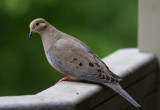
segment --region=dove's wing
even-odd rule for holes
[[[103,71],[104,69],[105,73],[109,73],[110,74],[114,77],[117,78],[118,81],[122,81],[122,78],[115,74],[111,71],[110,70],[108,66],[94,53],[88,46],[79,40],[73,37],[74,40],[78,42],[82,45],[84,46],[82,46],[86,51],[87,49],[87,53],[88,51],[91,55],[92,53],[93,58],[94,56],[95,61],[100,62],[95,64],[98,64],[97,67],[98,65],[101,66],[101,69],[103,66]]]
[[[69,75],[87,80],[98,82],[102,82],[106,83],[107,82],[116,83],[120,81],[121,80],[118,76],[113,74],[105,64],[89,49],[86,45],[81,42],[74,40],[76,39],[71,38],[68,38],[64,39],[59,39],[55,44],[50,47],[47,53],[49,59],[54,66],[55,67],[60,71],[68,75]]]

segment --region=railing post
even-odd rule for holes
[[[142,51],[151,52],[155,54],[159,61],[160,63],[160,0],[139,0],[139,14],[138,35],[138,48]],[[158,89],[157,95],[157,103],[160,102],[160,77],[156,78],[158,79],[157,85]],[[160,104],[157,104],[157,110],[160,110]],[[160,73],[159,74],[160,76]]]

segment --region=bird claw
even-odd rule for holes
[[[56,84],[57,84],[63,81],[70,81],[71,80],[69,76],[67,77],[65,77],[59,80]]]

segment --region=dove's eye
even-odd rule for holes
[[[39,24],[39,22],[36,22],[35,25],[38,26]]]

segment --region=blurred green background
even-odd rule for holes
[[[138,1],[136,0],[74,0],[1,0],[0,3],[0,96],[13,95],[34,94],[43,90],[55,84],[60,78],[64,77],[64,75],[59,73],[50,66],[46,59],[42,45],[40,36],[37,34],[33,35],[31,39],[28,38],[29,32],[29,25],[32,20],[38,18],[42,18],[46,19],[49,23],[53,25],[58,29],[66,33],[76,37],[86,43],[100,58],[104,57],[118,49],[123,48],[137,47],[137,15]]]

